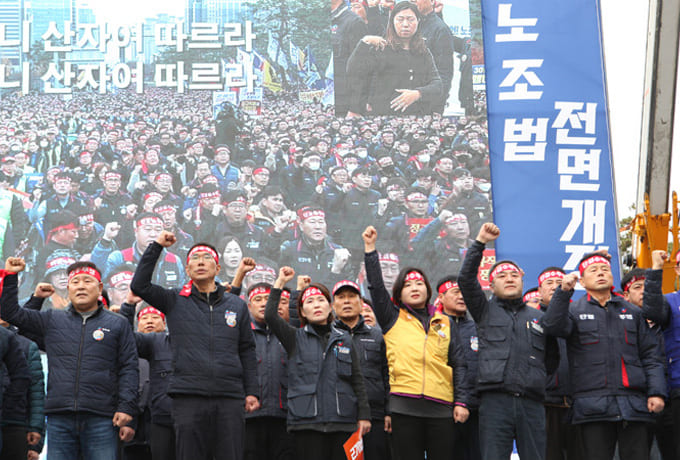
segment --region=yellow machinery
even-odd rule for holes
[[[645,194],[645,204],[643,212],[635,216],[630,224],[630,228],[633,234],[632,253],[636,261],[636,266],[642,268],[651,268],[652,264],[651,254],[654,249],[668,250],[668,233],[672,233],[672,247],[669,259],[664,266],[663,281],[663,292],[668,293],[680,289],[675,270],[676,261],[675,256],[679,249],[678,234],[679,227],[678,216],[678,200],[676,192],[672,192],[672,214],[667,213],[656,215],[650,214],[649,197]]]

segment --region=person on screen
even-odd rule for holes
[[[407,2],[399,2],[391,13],[385,38],[377,36],[365,36],[360,40],[349,59],[347,65],[348,80],[354,89],[348,116],[369,115],[422,115],[432,113],[441,99],[442,83],[433,58],[422,37],[420,27],[421,15],[416,6]]]

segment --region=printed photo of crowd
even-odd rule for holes
[[[48,281],[58,290],[43,308],[67,304],[65,268],[76,260],[90,260],[101,266],[113,304],[123,301],[114,294],[119,290],[124,294],[135,265],[146,247],[163,229],[176,233],[180,243],[159,264],[154,281],[167,286],[181,287],[186,279],[182,261],[193,242],[206,241],[216,245],[224,259],[223,281],[230,280],[241,257],[253,257],[260,263],[245,282],[273,281],[276,266],[288,265],[322,283],[331,284],[345,278],[363,282],[361,230],[371,223],[384,234],[381,261],[386,272],[397,275],[400,263],[428,266],[432,274],[456,273],[471,237],[491,215],[489,174],[485,118],[440,116],[436,114],[412,117],[335,118],[332,106],[300,102],[294,94],[280,94],[266,101],[262,117],[249,118],[226,104],[214,120],[208,91],[182,95],[168,89],[147,89],[143,95],[126,90],[111,96],[77,92],[68,102],[57,96],[36,94],[4,97],[0,103],[0,182],[2,189],[3,257],[18,255],[28,260],[20,294],[29,296],[37,282]]]

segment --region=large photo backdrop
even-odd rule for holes
[[[215,244],[222,257],[222,281],[230,281],[241,256],[253,256],[259,265],[244,282],[273,281],[278,266],[286,264],[328,286],[345,277],[364,284],[362,230],[370,223],[378,228],[381,265],[389,288],[404,265],[425,266],[432,283],[459,270],[466,249],[482,223],[492,218],[480,6],[478,1],[413,2],[411,7],[388,1],[205,1],[179,0],[136,7],[133,2],[119,1],[114,8],[93,2],[39,0],[6,9],[0,30],[0,235],[3,258],[19,254],[29,262],[20,289],[28,297],[38,281],[50,281],[58,291],[43,308],[61,308],[67,304],[65,268],[74,261],[88,258],[102,268],[112,305],[119,305],[126,295],[131,275],[143,250],[164,229],[175,232],[179,240],[158,265],[154,281],[179,288],[186,280],[183,266],[187,248],[199,240]],[[487,267],[494,261],[492,248],[484,261]]]

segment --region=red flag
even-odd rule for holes
[[[361,435],[359,429],[350,436],[350,437],[343,445],[346,455],[348,460],[364,460],[363,447],[363,443]]]

